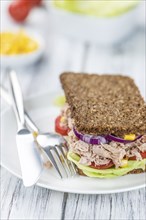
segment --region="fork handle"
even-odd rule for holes
[[[14,70],[10,70],[9,74],[10,88],[11,97],[14,111],[16,118],[18,126],[18,130],[19,129],[23,127],[25,127],[24,113],[23,98],[22,93],[18,79],[15,71]]]
[[[39,129],[35,123],[30,117],[26,110],[25,109],[24,107],[24,113],[25,123],[26,125],[31,131],[36,132],[38,133],[39,131]],[[9,95],[7,90],[0,84],[0,92],[1,90],[0,94],[3,99],[10,105],[13,103],[11,103],[11,99],[10,95]]]

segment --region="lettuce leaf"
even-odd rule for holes
[[[76,13],[82,14],[91,15],[99,17],[111,17],[120,15],[124,13],[137,6],[140,1],[141,0],[135,0],[117,1],[113,0],[105,1],[106,0],[98,1],[91,1],[75,0],[71,1],[65,0],[61,1],[55,0],[53,2],[54,6],[55,6],[62,9]]]
[[[101,169],[95,169],[85,165],[79,164],[80,157],[74,153],[73,152],[69,152],[67,156],[70,161],[74,162],[77,166],[78,168],[82,170],[84,174],[90,177],[107,178],[111,178],[115,177],[122,176],[133,170],[137,169],[141,169],[145,170],[146,160],[146,159],[144,159],[141,161],[135,161],[129,160],[127,166],[128,167],[120,168],[115,168]]]

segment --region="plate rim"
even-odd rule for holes
[[[53,187],[48,185],[48,186],[45,184],[38,181],[35,185],[36,185],[43,188],[56,191],[59,192],[67,193],[80,194],[91,194],[89,195],[95,194],[97,195],[102,194],[106,194],[121,193],[131,191],[137,190],[143,188],[145,188],[146,187],[146,183],[145,183],[141,185],[128,188],[123,189],[111,190],[106,190],[108,191],[103,190],[97,191],[99,190],[91,191],[89,190],[87,191],[71,190],[60,189],[56,187]],[[1,162],[1,166],[16,177],[22,180],[22,177],[14,171],[9,168]]]

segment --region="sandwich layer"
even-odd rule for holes
[[[122,168],[114,169],[116,168],[101,169],[95,169],[90,167],[86,165],[83,165],[79,163],[80,157],[77,155],[71,152],[69,152],[68,155],[68,159],[77,165],[79,172],[81,175],[85,175],[90,177],[107,178],[112,178],[125,175],[129,173],[141,173],[145,171],[146,167],[146,159],[144,159],[141,161],[128,161],[128,163],[126,167]]]
[[[66,137],[67,142],[69,150],[68,159],[75,163],[77,165],[79,172],[83,175],[91,176],[95,176],[101,178],[108,178],[117,176],[121,176],[130,173],[137,173],[144,172],[146,160],[146,135],[144,135],[140,138],[133,142],[125,144],[113,141],[109,142],[105,144],[97,145],[89,144],[82,141],[77,138],[73,130],[74,125],[74,121],[71,117],[71,113],[69,105],[65,104],[64,108],[62,110],[61,116],[63,120],[62,121],[61,125],[69,129],[68,135]],[[98,173],[98,169],[100,169],[99,171]]]
[[[71,117],[74,121],[74,125],[76,129],[80,132],[84,134],[100,135],[113,134],[117,136],[122,137],[126,134],[142,135],[146,133],[146,106],[144,100],[141,95],[137,87],[134,82],[131,78],[125,76],[115,75],[78,74],[72,73],[63,73],[60,77],[61,82],[63,88],[65,92],[66,99],[70,107],[71,113]]]
[[[136,169],[135,169],[127,173],[128,174],[138,174],[146,172],[146,167],[145,165],[145,170],[141,169],[142,168]],[[78,174],[82,176],[88,176],[84,174],[86,173],[82,173],[84,172],[80,169],[78,167],[77,170]]]
[[[67,140],[69,148],[69,150],[80,157],[79,163],[83,165],[93,166],[92,165],[93,163],[96,167],[101,166],[108,164],[112,161],[113,164],[115,168],[118,168],[122,166],[125,159],[127,163],[127,159],[132,160],[142,161],[142,159],[146,157],[146,135],[142,136],[143,137],[137,140],[137,141],[126,144],[124,144],[112,141],[107,144],[98,145],[94,145],[88,144],[82,141],[77,139],[72,130],[68,133],[68,135]]]

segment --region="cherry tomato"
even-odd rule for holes
[[[114,164],[111,160],[108,164],[100,165],[95,165],[94,161],[90,166],[91,167],[95,169],[105,169],[110,168],[114,166]]]
[[[9,5],[9,6],[8,10],[11,16],[15,21],[19,22],[23,22],[27,17],[31,9],[30,5],[28,5],[26,1],[15,1],[13,2]]]
[[[35,0],[35,5],[39,6],[40,4],[41,6],[42,1],[43,0]]]
[[[141,152],[141,155],[144,160],[146,157],[146,152]]]
[[[31,7],[39,6],[41,4],[42,0],[19,0],[17,1],[24,2]]]
[[[61,116],[58,116],[55,121],[55,131],[60,134],[64,136],[66,136],[68,134],[69,130],[68,128],[64,126],[60,126],[60,124]]]
[[[15,21],[20,22],[24,22],[27,17],[31,9],[35,7],[35,6],[39,6],[41,4],[42,0],[17,0],[16,2],[16,0],[10,4],[8,10],[11,16]]]
[[[146,152],[140,152],[142,159],[145,159],[146,157]],[[129,160],[136,160],[136,156],[132,156],[134,157],[130,157]]]

